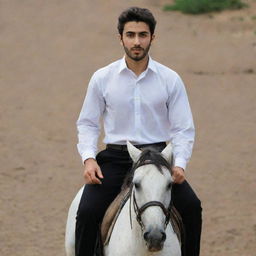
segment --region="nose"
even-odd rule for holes
[[[134,44],[136,45],[140,45],[140,40],[138,35],[136,35],[134,39]]]
[[[162,249],[163,247],[164,242],[166,239],[166,232],[165,234],[164,230],[156,229],[151,229],[153,230],[149,230],[144,233],[144,238],[147,243],[147,244],[149,251],[158,251]]]

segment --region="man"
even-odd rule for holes
[[[78,149],[85,166],[84,175],[86,185],[81,200],[77,214],[76,231],[76,256],[94,256],[95,244],[99,225],[107,208],[119,192],[125,176],[130,169],[132,164],[125,144],[127,140],[142,149],[149,146],[161,151],[169,140],[173,144],[174,162],[172,169],[175,184],[173,188],[173,201],[175,206],[181,214],[186,232],[186,246],[187,256],[199,255],[201,227],[201,203],[185,179],[185,171],[186,165],[191,155],[194,139],[194,126],[191,112],[184,85],[177,73],[151,59],[148,54],[151,44],[155,37],[154,33],[156,22],[150,10],[133,7],[126,10],[119,16],[118,27],[120,42],[124,48],[125,57],[95,72],[90,81],[84,103],[77,123],[79,140]],[[104,141],[107,145],[106,149],[102,151],[96,156],[98,139],[100,131],[100,121],[103,117],[105,136]]]

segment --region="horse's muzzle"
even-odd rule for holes
[[[146,242],[147,247],[149,251],[154,252],[162,250],[163,248],[164,243],[166,239],[166,233],[162,230],[153,229],[149,231],[146,231],[144,234],[144,238]]]

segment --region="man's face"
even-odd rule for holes
[[[151,35],[149,27],[146,23],[142,22],[130,21],[132,22],[127,22],[124,27],[124,30],[121,39],[121,44],[123,45],[126,55],[126,56],[135,61],[139,61],[145,58],[147,55],[151,45],[152,40],[154,39],[154,35]]]

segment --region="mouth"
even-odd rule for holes
[[[135,53],[139,53],[144,50],[141,48],[132,48],[132,51]]]
[[[156,245],[147,244],[148,251],[153,252],[157,252],[162,250],[163,248],[163,243]]]

